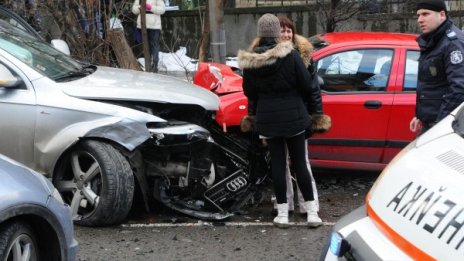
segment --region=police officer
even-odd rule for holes
[[[464,101],[464,64],[463,60],[464,44],[464,33],[458,28],[454,26],[448,15],[446,6],[443,0],[428,0],[426,1],[419,1],[417,5],[417,18],[418,24],[422,33],[417,39],[420,49],[416,106],[416,114],[410,123],[410,130],[414,132],[418,131],[422,134],[447,115],[460,104]]]

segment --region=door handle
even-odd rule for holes
[[[382,105],[383,104],[379,101],[375,100],[369,100],[364,102],[364,106],[368,109],[377,109],[381,107]]]

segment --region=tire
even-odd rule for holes
[[[24,222],[17,221],[13,222],[8,222],[0,226],[0,261],[9,260],[26,260],[33,261],[44,260],[40,256],[38,245],[38,238],[31,226]]]
[[[73,220],[75,224],[86,226],[103,226],[121,223],[127,216],[131,208],[134,194],[134,178],[130,165],[125,157],[116,149],[112,145],[98,141],[86,140],[79,144],[61,160],[54,175],[53,182],[65,201],[71,206]]]

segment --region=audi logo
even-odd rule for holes
[[[239,176],[232,180],[227,183],[226,182],[226,187],[229,191],[234,192],[238,191],[239,190],[247,185],[247,180],[243,177]]]

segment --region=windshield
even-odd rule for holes
[[[454,121],[452,126],[453,126],[454,131],[462,137],[464,137],[464,106],[460,108],[456,116],[456,120]]]
[[[3,21],[0,21],[0,48],[17,58],[36,71],[54,80],[61,78],[74,72],[82,70],[82,65],[70,57],[62,53],[46,43],[30,35],[26,32],[16,28]]]

